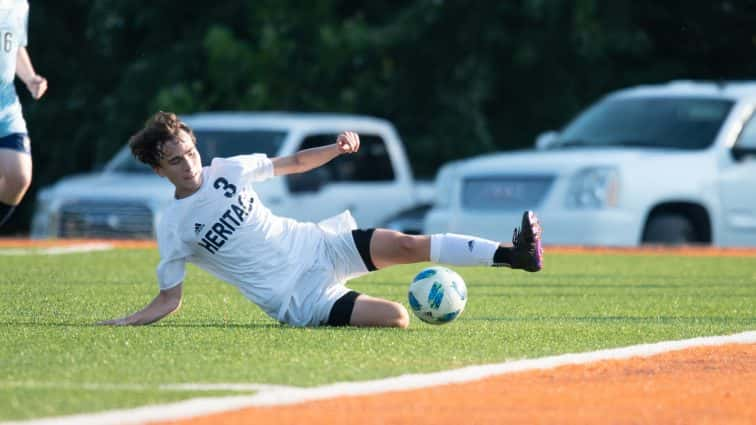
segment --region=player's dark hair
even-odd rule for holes
[[[148,120],[144,128],[139,131],[130,138],[128,143],[132,153],[140,162],[147,164],[153,167],[158,167],[163,154],[163,148],[166,142],[172,141],[176,143],[179,139],[179,134],[182,130],[191,136],[192,143],[196,144],[196,138],[191,128],[177,117],[174,113],[159,111]]]

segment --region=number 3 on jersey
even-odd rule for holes
[[[236,192],[236,185],[229,183],[224,177],[220,177],[215,180],[213,184],[214,188],[219,189],[224,191],[224,196],[231,199]]]

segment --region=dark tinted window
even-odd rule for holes
[[[378,135],[360,135],[360,148],[357,153],[349,155],[341,155],[323,166],[302,174],[289,175],[287,180],[291,191],[311,191],[316,190],[321,186],[330,182],[360,182],[389,181],[394,179],[394,173],[390,158],[384,141]],[[306,149],[335,143],[337,134],[307,136],[299,149]]]
[[[256,131],[195,131],[197,142],[198,150],[201,154],[203,165],[208,165],[214,157],[228,157],[245,154],[259,153],[263,153],[270,157],[272,157],[276,155],[284,140],[286,133],[282,131]]]
[[[286,136],[286,132],[280,131],[257,130],[249,131],[215,131],[195,130],[197,141],[197,147],[202,159],[203,166],[209,165],[214,157],[229,157],[243,154],[264,153],[270,157],[276,155]],[[141,172],[148,173],[153,171],[147,166],[141,163],[131,155],[118,154],[107,167],[108,170],[123,172]]]
[[[712,144],[733,103],[727,100],[706,98],[688,98],[682,97],[668,98],[641,97],[637,98],[608,99],[600,102],[587,110],[565,128],[554,147],[589,146],[593,147],[608,146],[633,146],[667,148],[693,150],[706,148]]]

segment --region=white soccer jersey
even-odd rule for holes
[[[22,115],[21,106],[16,93],[14,85],[18,48],[27,45],[27,24],[29,9],[29,3],[25,0],[0,0],[0,137],[13,133],[26,133],[26,125]]]
[[[306,300],[297,298],[297,293],[316,294],[312,280],[322,279],[316,271],[323,269],[318,253],[326,251],[323,246],[330,234],[317,224],[299,222],[272,214],[261,202],[251,184],[273,177],[273,163],[263,153],[226,158],[215,158],[209,167],[203,167],[201,188],[189,197],[176,200],[165,211],[158,226],[158,242],[161,259],[157,271],[160,289],[170,289],[184,280],[186,261],[193,263],[217,277],[238,287],[242,293],[275,319],[297,325],[320,324],[313,321],[311,308]],[[307,311],[287,314],[291,304]]]

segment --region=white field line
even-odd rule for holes
[[[278,385],[264,384],[226,383],[170,384],[153,385],[141,384],[108,384],[53,382],[19,381],[0,381],[0,388],[11,389],[17,388],[32,389],[77,390],[104,391],[147,391],[200,392],[220,391],[233,392],[243,392],[252,393],[260,391],[281,391],[297,389],[296,387]]]
[[[566,354],[534,359],[516,360],[503,363],[473,366],[442,372],[422,374],[411,374],[371,381],[340,383],[310,388],[275,387],[267,390],[262,389],[254,395],[207,398],[198,398],[162,405],[147,406],[133,409],[113,410],[107,412],[40,419],[21,422],[5,422],[0,425],[22,424],[27,425],[80,425],[141,424],[153,421],[176,420],[257,406],[286,405],[345,396],[356,396],[417,389],[478,380],[497,375],[534,370],[550,369],[560,366],[586,364],[604,360],[628,359],[634,357],[645,357],[689,348],[730,344],[756,344],[756,330],[732,335],[705,337],[637,345],[627,347],[572,354]]]
[[[223,391],[246,392],[271,391],[286,391],[298,389],[296,387],[279,385],[265,384],[222,383],[216,384],[167,384],[158,386],[160,390],[169,391]]]
[[[75,245],[67,246],[44,248],[26,248],[4,249],[0,249],[0,255],[10,256],[23,255],[56,255],[78,253],[109,250],[114,249],[114,245],[107,243],[84,243]]]

